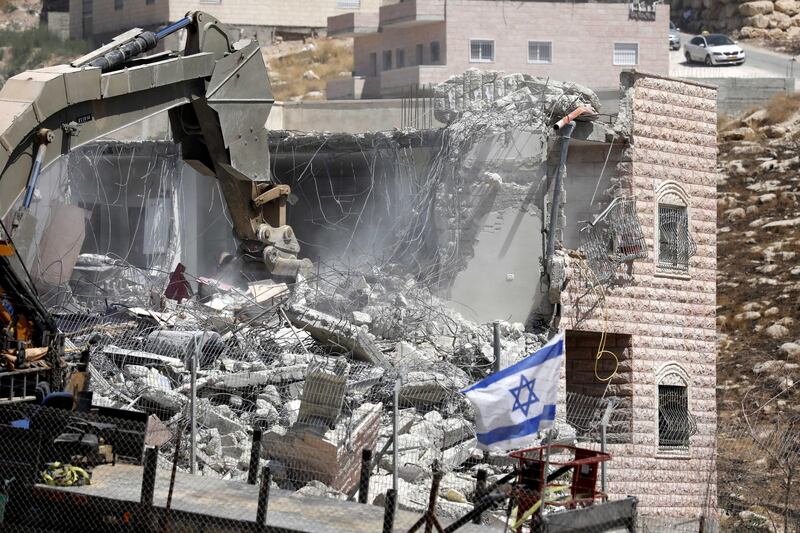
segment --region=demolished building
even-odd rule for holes
[[[484,455],[475,441],[472,410],[459,391],[499,367],[509,366],[545,343],[552,331],[566,330],[567,355],[562,377],[557,426],[559,437],[599,448],[602,413],[613,410],[605,444],[614,458],[607,468],[607,491],[612,500],[632,493],[639,498],[641,519],[713,520],[716,506],[714,447],[715,168],[716,138],[715,88],[639,73],[623,73],[619,115],[594,113],[557,132],[552,124],[578,107],[600,108],[595,94],[580,85],[518,75],[471,70],[437,87],[435,116],[446,128],[351,134],[275,131],[269,137],[272,172],[295,196],[288,218],[316,267],[309,275],[287,285],[233,276],[215,261],[225,246],[202,248],[214,263],[195,261],[194,279],[206,292],[182,304],[151,298],[151,289],[167,287],[167,276],[184,251],[176,246],[187,213],[173,207],[177,189],[159,196],[152,212],[168,213],[170,230],[151,228],[141,251],[179,251],[153,271],[150,258],[116,257],[91,239],[69,249],[76,270],[69,283],[74,298],[87,288],[86,268],[116,267],[127,285],[123,292],[110,283],[93,302],[60,300],[52,310],[71,347],[81,347],[94,332],[103,336],[92,357],[94,405],[138,410],[158,417],[174,433],[185,431],[190,412],[198,427],[194,460],[185,457],[180,468],[212,477],[245,480],[254,428],[264,428],[260,460],[271,467],[280,489],[345,499],[355,491],[362,449],[375,453],[368,503],[380,504],[398,471],[400,508],[422,512],[434,465],[444,468],[443,489],[450,496],[438,504],[442,515],[456,518],[471,509],[477,469],[499,474],[508,463],[503,454]],[[88,215],[84,235],[95,235],[113,216],[99,221]],[[496,361],[489,323],[499,319],[500,359]],[[392,444],[392,414],[399,411],[397,442]],[[51,192],[81,185],[70,176]],[[504,510],[487,517],[491,524],[504,522]]]

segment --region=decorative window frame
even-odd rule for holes
[[[653,392],[656,409],[655,408],[654,436],[655,456],[658,458],[681,459],[686,459],[691,458],[691,434],[689,438],[689,445],[685,447],[674,446],[662,447],[659,442],[659,409],[660,405],[659,386],[664,385],[681,386],[686,388],[687,398],[687,415],[691,417],[692,395],[691,379],[687,371],[679,364],[675,362],[669,362],[662,366],[657,372]]]
[[[660,277],[687,280],[691,279],[690,256],[686,272],[680,272],[663,270],[659,268],[660,244],[660,211],[659,206],[664,205],[668,206],[683,207],[686,209],[688,230],[690,236],[692,233],[692,219],[688,195],[680,184],[672,180],[667,180],[659,185],[655,191],[654,220],[654,252],[653,256],[654,264],[654,272],[656,277]]]

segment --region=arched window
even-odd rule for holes
[[[689,439],[696,431],[696,425],[689,411],[689,376],[679,365],[672,363],[662,368],[657,377],[658,433],[658,444],[660,452],[688,451],[689,445]]]
[[[657,272],[664,273],[687,274],[689,269],[689,260],[696,252],[696,246],[690,234],[688,197],[680,185],[673,181],[667,181],[660,185],[656,192],[657,203],[656,224],[656,250]]]

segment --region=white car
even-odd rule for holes
[[[720,34],[709,34],[696,36],[684,45],[686,62],[690,63],[695,61],[704,63],[708,66],[727,64],[742,65],[745,61],[745,54],[744,50],[727,36]]]

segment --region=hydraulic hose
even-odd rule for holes
[[[131,59],[155,48],[162,39],[190,25],[193,19],[190,17],[186,17],[156,32],[145,31],[126,43],[112,49],[102,56],[90,62],[88,66],[100,68],[104,72],[110,70],[126,63]]]

